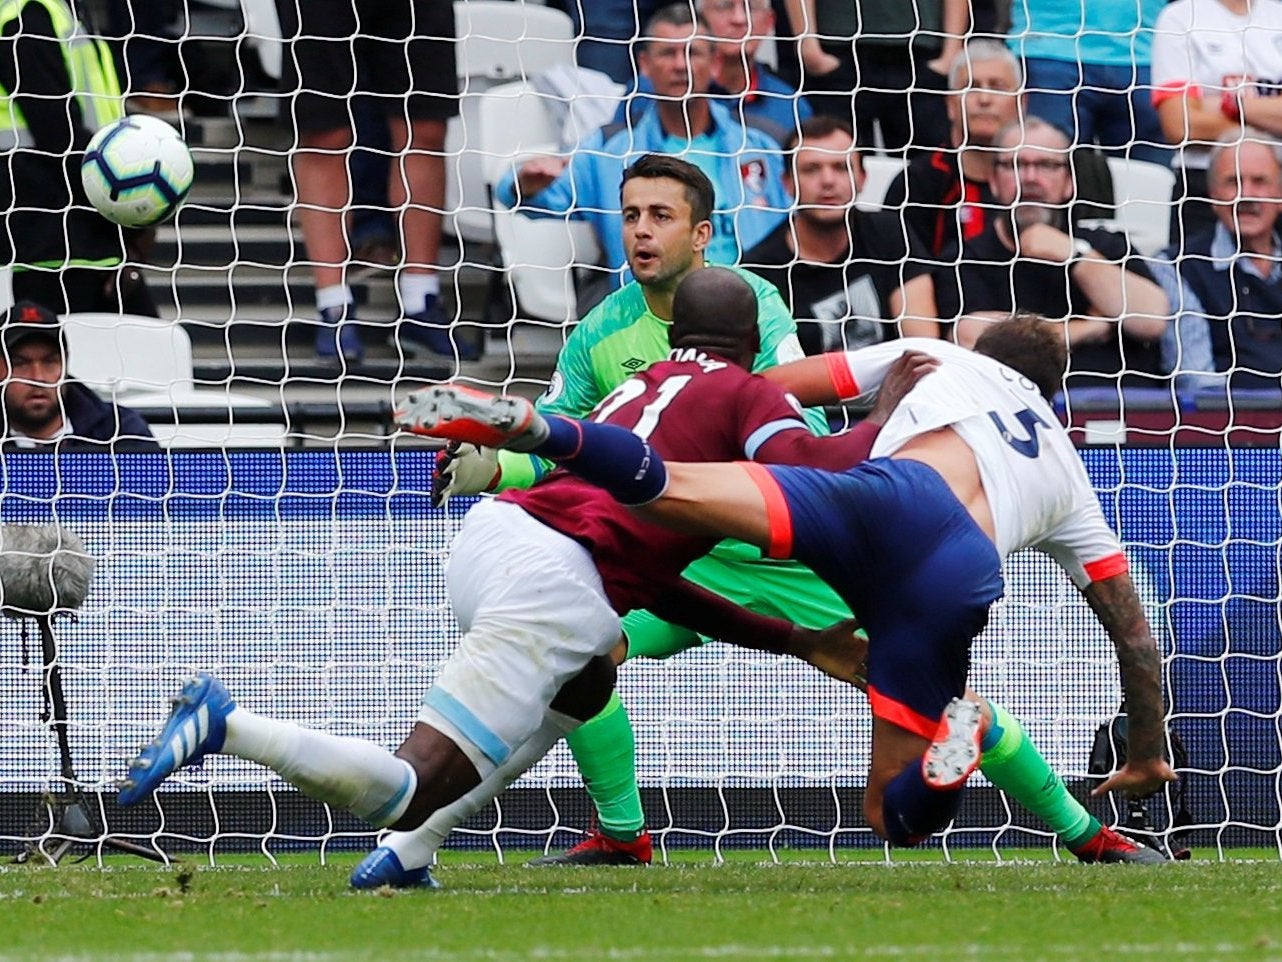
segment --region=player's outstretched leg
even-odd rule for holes
[[[578,721],[550,710],[543,723],[527,741],[513,752],[505,762],[484,778],[480,784],[455,802],[435,812],[418,828],[404,832],[390,832],[383,836],[378,847],[362,860],[350,877],[350,885],[356,889],[373,889],[386,885],[396,888],[419,887],[435,888],[439,885],[430,872],[438,850],[453,829],[488,804],[518,777],[541,759],[566,733],[579,725]]]
[[[1082,862],[1115,862],[1137,864],[1161,864],[1167,860],[1159,851],[1135,842],[1101,824],[1068,790],[1062,779],[1054,771],[1015,717],[999,704],[988,699],[992,722],[983,739],[980,770],[991,782],[1045,821],[1069,850]]]
[[[226,718],[236,707],[236,703],[219,680],[211,674],[203,672],[186,680],[179,692],[171,701],[170,715],[161,731],[130,763],[119,794],[119,805],[131,806],[152,793],[171,774],[178,769],[201,760],[206,754],[219,752],[223,746],[226,734]]]
[[[310,797],[348,811],[379,827],[396,824],[415,806],[420,819],[468,789],[467,778],[477,779],[477,772],[446,736],[423,725],[416,726],[399,751],[417,759],[415,764],[363,739],[332,735],[255,714],[238,705],[218,679],[204,672],[185,682],[159,735],[130,762],[118,801],[128,807],[151,795],[171,773],[216,751],[266,765]],[[431,777],[420,783],[418,759]]]
[[[979,765],[981,754],[981,736],[982,708],[978,703],[964,698],[955,698],[945,707],[936,736],[922,758],[922,773],[927,785],[938,791],[948,791],[962,787]]]
[[[621,427],[558,416],[542,417],[525,398],[496,396],[459,385],[441,384],[410,394],[394,412],[395,422],[405,430],[415,434],[537,454],[553,460],[611,494],[624,505],[645,505],[661,496],[667,484],[667,470],[662,460],[643,439]]]

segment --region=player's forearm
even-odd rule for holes
[[[1129,756],[1137,761],[1151,761],[1163,758],[1164,744],[1163,708],[1160,655],[1138,597],[1128,574],[1122,574],[1090,584],[1084,592],[1092,608],[1114,643],[1118,659],[1129,724]]]
[[[1161,759],[1164,753],[1164,711],[1162,695],[1160,657],[1151,634],[1145,632],[1114,640],[1118,656],[1129,726],[1129,756],[1138,761],[1149,761]]]
[[[827,404],[833,404],[857,395],[858,391],[849,373],[849,367],[843,353],[835,352],[810,357],[762,371],[761,375],[795,396],[803,407],[809,408]],[[853,386],[856,393],[842,393],[843,388],[848,392]]]
[[[781,654],[788,653],[794,627],[791,622],[754,613],[710,591],[680,578],[657,600],[649,606],[649,610],[663,619],[685,627],[702,635],[747,648]]]
[[[781,433],[761,448],[756,457],[757,461],[770,464],[803,465],[834,471],[844,471],[868,459],[882,424],[869,419],[864,419],[843,433],[821,438],[798,431]]]

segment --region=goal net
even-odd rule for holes
[[[158,42],[176,66],[181,128],[197,161],[196,189],[140,267],[158,302],[165,336],[142,320],[82,321],[68,373],[149,417],[162,450],[149,453],[12,453],[0,460],[0,517],[7,523],[59,522],[75,531],[100,562],[92,591],[77,617],[55,620],[75,778],[66,778],[43,696],[39,639],[17,619],[0,621],[0,852],[47,844],[61,834],[47,803],[73,786],[92,801],[91,845],[111,834],[173,853],[361,849],[374,842],[368,825],[309,801],[262,768],[220,755],[172,777],[152,802],[125,812],[113,800],[127,758],[158,730],[181,676],[211,668],[250,710],[395,747],[415,720],[419,701],[458,640],[442,572],[469,498],[430,506],[431,449],[392,434],[389,407],[413,383],[460,374],[478,385],[535,395],[547,385],[558,351],[608,272],[601,269],[606,246],[582,220],[530,219],[493,203],[495,184],[518,160],[542,152],[565,158],[619,101],[619,88],[567,72],[588,44],[582,3],[573,17],[526,1],[455,3],[460,109],[448,126],[441,287],[456,342],[483,346],[480,361],[415,356],[388,340],[404,312],[395,236],[390,265],[352,239],[348,273],[367,349],[363,362],[336,369],[312,357],[316,300],[289,164],[298,140],[279,120],[274,78],[290,53],[269,5],[193,7]],[[1129,808],[1116,798],[1087,802],[1101,820],[1218,851],[1242,845],[1277,847],[1282,820],[1282,635],[1278,616],[1282,523],[1281,404],[1256,393],[1215,403],[1180,400],[1167,379],[1156,394],[1116,388],[1061,405],[1110,521],[1120,533],[1163,657],[1169,728],[1185,744],[1180,786]],[[713,643],[664,661],[627,662],[618,683],[636,732],[638,779],[649,827],[661,848],[806,848],[836,859],[845,849],[880,847],[861,816],[871,728],[866,699],[795,662]],[[1089,758],[1099,729],[1118,715],[1122,698],[1113,648],[1077,591],[1047,558],[1020,552],[1005,567],[1006,594],[973,649],[972,686],[1009,708],[1079,798],[1090,790]],[[562,743],[449,842],[514,857],[575,842],[592,817],[574,762]],[[978,775],[958,820],[931,844],[1010,851],[1053,844],[1050,830]],[[1111,224],[1155,257],[1169,225],[1169,173],[1156,190],[1114,167]],[[867,148],[868,182],[857,203],[873,211],[904,159]],[[772,39],[761,50],[786,64],[789,43]],[[387,163],[389,147],[363,146],[374,168]],[[636,26],[602,44],[627,48]]]

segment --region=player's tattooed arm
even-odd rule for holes
[[[1143,608],[1129,575],[1124,573],[1091,584],[1084,589],[1085,596],[1113,642],[1118,658],[1129,725],[1127,765],[1095,790],[1094,794],[1101,795],[1115,789],[1139,796],[1150,793],[1176,777],[1164,758],[1164,717],[1160,656]]]

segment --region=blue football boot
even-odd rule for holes
[[[237,706],[221,682],[212,674],[201,672],[185,682],[178,695],[173,699],[169,718],[158,736],[130,761],[118,798],[119,805],[126,807],[135,804],[152,793],[168,776],[181,767],[198,762],[207,754],[217,752],[222,748],[226,734],[226,718]]]
[[[427,867],[408,870],[404,869],[397,854],[390,848],[380,846],[364,858],[350,876],[350,887],[360,890],[375,889],[384,886],[396,888],[440,888],[440,883],[436,881]]]

